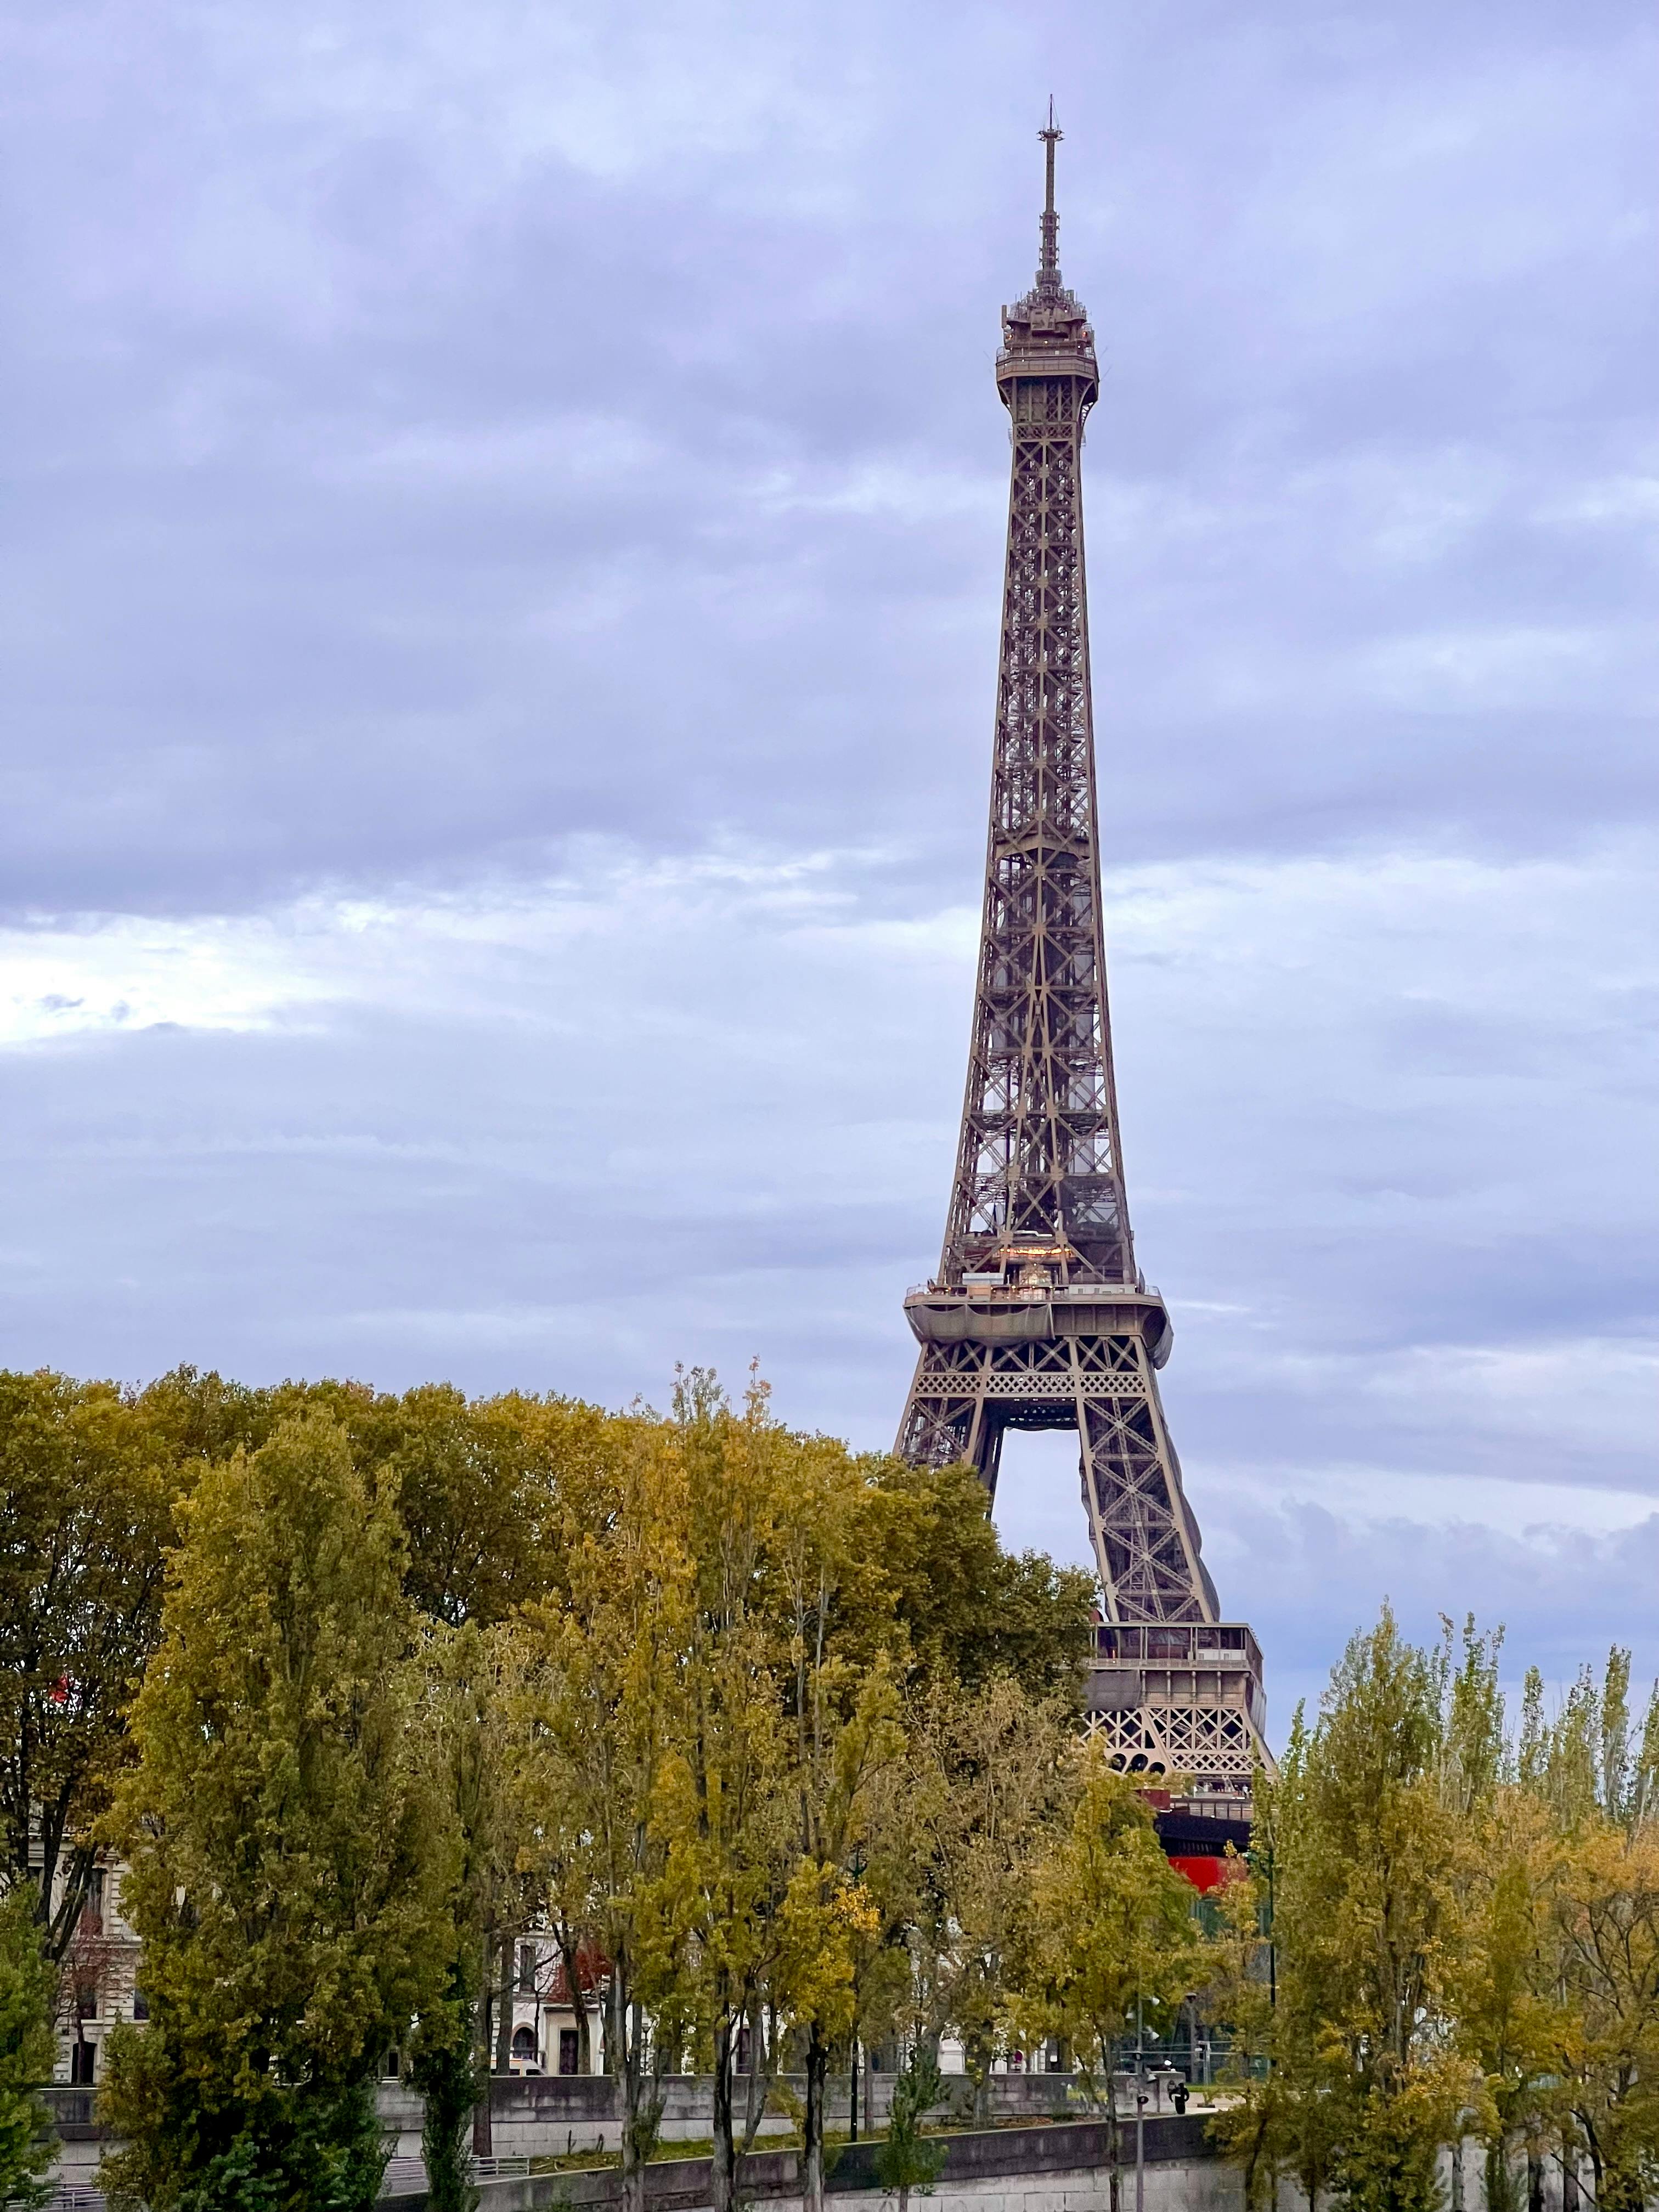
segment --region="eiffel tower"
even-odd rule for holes
[[[1125,1192],[1106,993],[1080,483],[1083,428],[1099,387],[1092,330],[1058,269],[1053,107],[1044,143],[1047,190],[1035,287],[1003,313],[996,386],[1012,421],[1012,463],[982,927],[964,1107],[954,1182],[938,1278],[906,1296],[905,1316],[921,1347],[896,1449],[913,1464],[973,1463],[994,1498],[1006,1431],[1073,1428],[1103,1606],[1087,1697],[1089,1722],[1126,1770],[1183,1777],[1191,1803],[1236,1810],[1264,1753],[1261,1655],[1248,1626],[1223,1620],[1156,1382],[1173,1335],[1165,1302],[1137,1267]]]

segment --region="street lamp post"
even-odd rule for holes
[[[1145,2074],[1144,2025],[1141,1997],[1137,1996],[1137,2026],[1134,2083],[1136,2113],[1136,2154],[1135,2212],[1145,2212],[1145,2165],[1144,2121],[1146,2100]]]

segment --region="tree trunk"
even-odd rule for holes
[[[1450,2212],[1464,2212],[1464,2185],[1462,2142],[1460,2136],[1454,2140],[1449,2148]]]
[[[808,2038],[805,2064],[806,2090],[801,2162],[803,2212],[824,2212],[823,2131],[829,2051],[818,2021],[812,2021]]]
[[[593,2072],[591,2028],[580,1972],[580,1940],[562,1919],[556,1925],[556,1939],[558,1946],[566,1993],[573,2007],[577,2044],[577,2073],[584,2076]]]
[[[1107,2080],[1108,2083],[1107,2101],[1109,2212],[1121,2212],[1121,2199],[1120,2170],[1120,2133],[1118,2124],[1115,2080],[1109,2048]]]
[[[639,2048],[640,2008],[622,2003],[617,2007],[623,2030],[617,2046],[623,2096],[622,2164],[622,2201],[623,2212],[645,2212],[646,2159],[641,2154],[639,2123],[641,2111],[642,2056]]]
[[[972,2086],[972,2114],[976,2124],[983,2127],[989,2123],[990,2078],[993,2059],[993,2047],[989,2038],[975,2031],[967,2039],[965,2056],[967,2069]]]
[[[491,1939],[486,1935],[482,1940],[481,1971],[477,2018],[477,2068],[479,2093],[473,2113],[472,2148],[476,2158],[493,2157],[492,2100],[489,2061],[489,2042],[490,1979],[493,1960]]]
[[[511,2048],[514,2026],[515,1975],[515,1942],[510,1932],[501,1938],[499,1966],[500,1973],[493,2071],[503,2076],[511,2073]]]
[[[647,2168],[656,2143],[663,2107],[659,2056],[653,2055],[648,2076],[646,2065],[643,2007],[633,2001],[623,2008],[626,2043],[621,2057],[623,2112],[622,2153],[622,2212],[646,2212]]]
[[[772,2051],[763,2040],[762,2008],[757,1996],[751,1996],[746,2013],[749,2048],[749,2066],[745,2083],[745,2099],[743,2150],[745,2154],[752,2148],[764,2111],[772,2074]]]
[[[1486,2160],[1486,2203],[1488,2212],[1514,2212],[1514,2190],[1508,2157],[1508,2137],[1501,2130],[1497,2138],[1488,2145]]]
[[[470,2022],[465,2039],[433,2057],[423,2067],[417,2067],[414,2079],[422,2093],[422,2154],[427,2172],[430,2212],[473,2212],[479,2201],[471,2177],[470,2160],[464,2147],[470,2115],[476,2121],[476,2075]]]
[[[1576,2148],[1570,2143],[1564,2142],[1560,2155],[1562,2175],[1562,2200],[1563,2212],[1581,2212],[1581,2196]]]
[[[733,2030],[730,2017],[723,2014],[715,2026],[713,2047],[711,2212],[732,2212],[736,2201],[736,2160],[733,2138]]]

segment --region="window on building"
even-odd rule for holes
[[[578,2031],[574,2028],[562,2028],[559,2032],[558,2057],[558,2071],[561,2075],[576,2075],[579,2066],[580,2043]]]
[[[538,2055],[538,2047],[535,2029],[526,2025],[521,2025],[514,2030],[512,2040],[512,2055],[514,2061],[526,2063],[535,2063]]]
[[[538,1960],[537,1948],[533,1943],[521,1943],[519,1948],[518,1971],[519,1988],[521,1992],[530,1993],[535,1990]]]
[[[99,2008],[99,1992],[95,1984],[83,1984],[76,1986],[76,2013],[77,2020],[82,2021],[96,2019]]]
[[[94,2043],[78,2039],[70,2051],[70,2081],[73,2085],[89,2086],[95,2082],[96,2056],[97,2045]]]
[[[140,2022],[147,2021],[150,2014],[147,1994],[136,1985],[132,1992],[131,2015],[134,2021]]]

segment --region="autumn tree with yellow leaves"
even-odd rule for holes
[[[1112,2212],[1118,2212],[1117,2100],[1113,2072],[1117,2046],[1140,2026],[1165,2027],[1179,2004],[1209,1978],[1208,1945],[1196,1922],[1193,1887],[1170,1864],[1158,1840],[1152,1812],[1133,1778],[1112,1769],[1097,1744],[1085,1742],[1072,1755],[1076,1786],[1065,1828],[1034,1867],[1011,2013],[1015,2023],[1030,2037],[1058,2037],[1072,2049],[1085,2084],[1107,2119],[1111,2144],[1109,2187]]]
[[[1216,2124],[1255,2202],[1270,2200],[1280,2175],[1294,2178],[1316,2209],[1326,2200],[1370,2212],[1427,2212],[1439,2202],[1439,2157],[1474,2137],[1484,2155],[1484,2196],[1494,2212],[1540,2202],[1546,2164],[1555,2166],[1566,2205],[1638,2212],[1659,2180],[1659,1692],[1638,1735],[1630,1722],[1628,1655],[1616,1649],[1599,1684],[1584,1672],[1552,1717],[1538,1673],[1528,1675],[1518,1727],[1510,1728],[1498,1678],[1500,1636],[1447,1631],[1437,1648],[1412,1646],[1386,1609],[1376,1629],[1352,1640],[1310,1725],[1299,1712],[1277,1776],[1261,1779],[1249,1875],[1227,1892],[1217,2002],[1235,2032],[1235,2098]]]

